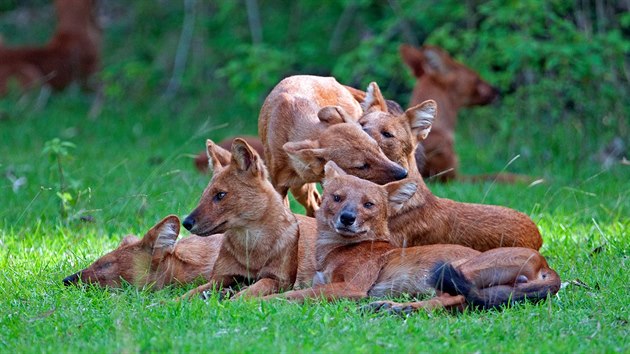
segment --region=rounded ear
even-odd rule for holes
[[[244,140],[240,138],[235,138],[232,144],[232,162],[235,163],[238,169],[243,172],[251,172],[252,174],[266,178],[267,174],[266,169],[258,153]]]
[[[424,73],[423,63],[424,59],[421,51],[413,46],[405,44],[402,44],[399,48],[400,54],[403,60],[412,71],[414,76],[419,79]]]
[[[305,141],[292,142],[288,142],[283,145],[283,148],[289,157],[294,168],[298,171],[312,171],[318,174],[322,172],[326,158],[327,150],[319,147],[319,142],[315,140],[303,140]]]
[[[136,235],[130,234],[128,235],[127,235],[123,238],[118,247],[126,246],[140,241],[140,240]]]
[[[434,121],[437,114],[437,103],[433,100],[428,100],[408,109],[405,113],[410,125],[413,134],[420,140],[425,140],[431,130]]]
[[[146,233],[141,242],[144,247],[154,250],[158,249],[163,250],[171,250],[174,246],[180,231],[180,219],[175,215],[169,215],[163,219],[154,226]]]
[[[425,72],[431,74],[439,74],[444,75],[449,73],[449,67],[448,63],[449,57],[444,51],[437,47],[431,46],[423,46],[421,50],[424,59],[422,64]]]
[[[389,183],[382,187],[387,191],[389,204],[392,210],[397,211],[416,193],[417,189],[417,184],[408,180],[402,180]]]
[[[378,86],[375,82],[371,82],[367,89],[365,98],[361,105],[364,112],[367,112],[371,110],[377,110],[387,112],[388,110],[387,104]]]
[[[325,177],[324,177],[326,180],[345,175],[347,175],[347,173],[340,168],[335,162],[331,160],[326,163],[324,167]]]
[[[317,114],[320,121],[331,125],[341,123],[355,123],[356,119],[348,114],[342,107],[338,106],[328,106],[321,109]]]
[[[218,172],[230,163],[231,158],[231,154],[229,151],[214,143],[212,140],[208,139],[206,142],[206,151],[208,159],[208,168],[210,173],[213,174]]]

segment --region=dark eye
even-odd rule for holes
[[[381,134],[386,138],[392,138],[395,136],[389,132],[386,131],[382,131]]]
[[[106,262],[102,264],[99,267],[99,269],[104,269],[109,267],[113,264],[110,262]]]
[[[214,201],[219,201],[223,199],[226,195],[228,193],[224,192],[219,192],[213,197]]]
[[[362,166],[358,167],[357,168],[357,169],[362,170],[366,170],[371,166],[367,163],[363,164]]]
[[[374,203],[370,202],[366,202],[365,204],[364,202],[364,207],[367,209],[371,209],[374,205]]]
[[[335,194],[333,194],[333,198],[334,202],[339,202],[341,201],[341,197],[339,195]]]

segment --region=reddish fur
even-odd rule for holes
[[[417,80],[410,101],[410,105],[414,105],[431,98],[437,102],[439,109],[439,115],[433,127],[432,133],[423,143],[426,157],[426,161],[421,171],[423,177],[430,177],[439,174],[438,180],[444,182],[457,177],[458,158],[454,148],[454,136],[457,120],[458,111],[463,107],[489,104],[498,98],[498,90],[488,84],[474,71],[450,57],[444,50],[434,46],[424,46],[418,49],[408,45],[401,45],[400,52],[403,60],[411,69]]]
[[[229,150],[235,138],[239,138],[245,140],[251,147],[255,149],[260,156],[264,156],[263,148],[262,144],[259,138],[254,136],[237,136],[233,137],[227,138],[217,144],[224,149]],[[202,150],[195,158],[194,162],[197,169],[201,172],[207,172],[208,168],[208,158],[206,152]],[[229,164],[229,159],[224,161],[220,161],[224,164]]]
[[[326,161],[334,161],[345,170],[363,178],[380,183],[384,183],[402,178],[404,170],[386,157],[375,142],[361,128],[355,120],[362,114],[362,109],[349,91],[333,78],[309,76],[293,76],[284,79],[273,89],[264,102],[259,117],[259,133],[264,147],[265,159],[268,166],[272,183],[285,201],[289,189],[299,202],[306,207],[307,215],[313,215],[319,204],[319,196],[313,183],[320,181],[323,176],[323,166]],[[369,166],[361,171],[360,166]]]
[[[104,287],[119,287],[122,280],[138,287],[143,287],[149,285],[154,289],[159,289],[172,284],[188,284],[200,278],[208,280],[223,239],[222,235],[218,234],[210,237],[201,237],[193,235],[179,240],[166,247],[160,247],[157,237],[166,223],[170,223],[170,227],[176,228],[176,234],[179,230],[179,220],[176,216],[172,215],[167,217],[157,224],[140,239],[132,235],[126,236],[117,248],[98,259],[88,267],[64,279],[64,283],[68,285],[76,283],[80,280],[84,283],[91,283]]]
[[[224,232],[224,240],[208,283],[193,290],[183,297],[188,298],[214,287],[231,285],[236,275],[256,281],[236,296],[257,296],[275,293],[281,290],[310,283],[314,269],[314,259],[309,244],[313,244],[316,236],[315,223],[314,219],[293,214],[276,192],[268,179],[268,173],[259,155],[243,140],[236,138],[232,146],[230,164],[224,165],[217,156],[230,153],[208,140],[207,149],[213,177],[205,190],[197,207],[184,221],[184,226],[194,233],[203,236]],[[216,196],[220,193],[225,193],[220,199]]]
[[[424,295],[436,290],[431,283],[432,270],[441,262],[450,262],[478,288],[486,292],[491,297],[507,289],[517,295],[524,282],[530,289],[538,288],[549,292],[538,294],[542,297],[559,290],[560,279],[537,251],[523,248],[503,248],[484,253],[458,245],[435,245],[406,248],[396,248],[388,242],[389,236],[387,224],[388,208],[397,209],[409,198],[415,189],[415,182],[405,180],[381,186],[347,175],[331,162],[326,165],[323,204],[317,214],[318,236],[316,247],[317,274],[312,288],[266,297],[267,299],[280,296],[297,301],[321,297],[328,300],[342,298],[357,299],[373,296],[397,295],[403,293],[414,295]],[[403,306],[410,309],[463,306],[466,300],[465,296],[442,295],[431,300],[411,304],[375,303],[376,308]],[[341,215],[349,210],[356,212],[356,219],[350,227],[341,223]],[[496,301],[508,303],[512,297],[502,292],[502,297]],[[373,203],[370,207],[365,206],[367,202]]]
[[[538,249],[542,246],[542,239],[536,226],[528,216],[520,212],[505,207],[457,202],[434,196],[425,184],[417,168],[413,149],[421,139],[416,130],[412,129],[407,115],[393,115],[381,107],[362,116],[359,121],[372,136],[380,135],[382,131],[394,132],[394,138],[382,138],[379,142],[383,150],[390,159],[398,162],[409,169],[411,177],[418,186],[417,192],[401,209],[393,213],[389,220],[389,226],[392,237],[391,242],[398,247],[404,247],[442,243],[458,244],[483,251],[499,247],[523,247]],[[435,133],[433,128],[427,139]],[[428,103],[424,101],[420,106]]]
[[[79,81],[85,88],[89,84],[88,79],[100,69],[101,31],[96,21],[95,11],[92,0],[56,0],[54,4],[57,16],[57,27],[50,41],[44,47],[24,47],[14,48],[0,47],[0,95],[6,94],[8,81],[15,78],[24,89],[43,84],[49,85],[58,90],[65,89],[72,81]]]

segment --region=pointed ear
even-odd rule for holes
[[[355,123],[357,120],[346,112],[342,107],[338,106],[328,106],[323,108],[319,111],[317,115],[321,122],[324,122],[330,125],[334,124],[343,123]]]
[[[178,217],[174,215],[169,215],[163,219],[147,232],[141,241],[143,246],[154,251],[165,251],[170,252],[174,246],[180,231],[180,221]]]
[[[423,62],[423,68],[426,73],[433,74],[439,74],[444,75],[449,73],[449,66],[444,52],[440,49],[436,47],[430,46],[422,46]]]
[[[424,73],[423,62],[424,60],[422,52],[418,49],[412,46],[406,44],[402,44],[399,48],[400,54],[403,60],[412,71],[414,76],[419,79]]]
[[[416,193],[417,189],[417,184],[406,179],[404,180],[389,183],[383,186],[388,194],[388,199],[391,210],[397,211]]]
[[[251,172],[253,175],[265,178],[267,177],[267,172],[262,160],[256,151],[244,140],[240,138],[235,138],[232,144],[232,163],[235,163],[238,169],[243,172]]]
[[[206,151],[208,159],[208,168],[210,173],[214,174],[218,172],[229,164],[231,159],[231,154],[229,151],[214,143],[212,140],[208,139],[206,142]]]
[[[120,243],[118,247],[122,247],[125,246],[138,242],[140,239],[136,236],[132,234],[128,234],[130,235],[126,235]]]
[[[345,175],[347,175],[347,173],[340,168],[335,162],[331,160],[326,163],[324,167],[325,177],[323,177],[327,180],[337,177]]]
[[[375,82],[371,82],[368,87],[366,93],[365,100],[361,104],[364,113],[373,110],[377,110],[387,112],[388,108],[385,100],[378,86]]]
[[[291,160],[293,166],[299,171],[312,171],[318,175],[322,173],[326,160],[326,149],[320,148],[318,141],[312,140],[303,140],[305,141],[293,142],[288,142],[283,145],[283,148]]]
[[[417,138],[419,140],[425,140],[431,130],[434,121],[437,114],[437,103],[432,100],[427,100],[407,110],[405,114],[409,122],[412,132]]]

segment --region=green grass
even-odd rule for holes
[[[0,352],[145,352],[149,351],[344,352],[448,352],[628,352],[629,292],[627,271],[630,218],[630,169],[623,165],[604,171],[594,163],[574,176],[576,168],[563,168],[561,150],[556,163],[531,170],[531,175],[552,176],[548,183],[530,187],[521,185],[471,184],[429,185],[435,194],[459,200],[505,205],[527,213],[538,223],[544,238],[543,253],[565,281],[580,279],[589,288],[570,286],[549,301],[538,304],[524,304],[502,311],[420,314],[405,318],[362,313],[353,302],[294,304],[279,302],[198,300],[183,304],[170,301],[190,288],[173,288],[155,292],[142,291],[129,287],[119,290],[65,288],[60,281],[114,247],[127,232],[141,234],[168,213],[184,216],[193,209],[209,178],[194,171],[191,156],[203,148],[205,137],[216,139],[239,132],[255,132],[256,116],[239,120],[209,112],[198,113],[193,99],[159,103],[153,106],[129,102],[107,102],[103,113],[96,122],[86,119],[91,97],[72,91],[54,96],[45,108],[35,112],[28,104],[18,108],[6,98],[3,102],[5,120],[0,121],[0,199],[2,203],[0,210]],[[464,132],[458,141],[463,171],[480,172],[501,169],[505,163],[496,142],[483,147],[475,146]],[[58,166],[42,150],[46,141],[56,137],[77,145],[61,160],[69,194],[80,199],[69,207],[67,220],[60,217]],[[26,177],[26,184],[14,192],[10,178]],[[519,159],[509,169],[519,171]],[[90,216],[93,222],[81,221],[81,217]],[[603,245],[601,252],[592,251]]]

